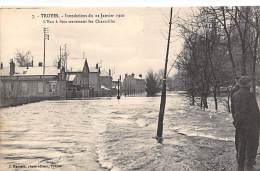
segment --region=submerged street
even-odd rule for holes
[[[164,122],[164,140],[163,145],[158,143],[153,138],[156,133],[158,112],[159,112],[160,97],[122,97],[119,101],[115,97],[86,100],[46,101],[36,103],[28,104],[21,106],[5,108],[0,109],[1,131],[1,143],[0,150],[1,161],[0,165],[2,170],[14,170],[13,165],[20,166],[19,170],[56,170],[81,171],[111,170],[115,171],[120,170],[196,170],[200,171],[209,170],[235,170],[234,130],[231,115],[222,109],[217,114],[213,111],[202,111],[198,108],[194,107],[190,107],[184,94],[175,92],[168,94]],[[38,166],[38,168],[27,168],[30,166]]]

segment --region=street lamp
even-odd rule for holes
[[[120,76],[118,80],[118,92],[117,99],[120,99],[120,87],[121,75]]]

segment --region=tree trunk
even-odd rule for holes
[[[227,104],[228,112],[231,112],[230,105],[230,99],[231,93],[228,89],[227,92],[228,90],[227,94],[228,92],[227,96],[228,94],[227,99],[228,97],[227,101]]]
[[[256,78],[255,79],[256,67],[257,51],[257,48],[259,48],[258,45],[260,31],[259,30],[259,26],[258,26],[259,24],[258,17],[256,17],[256,38],[254,43],[253,58],[252,74],[252,91],[255,96],[256,94],[256,85],[255,80]]]
[[[202,110],[203,104],[203,97],[201,95],[201,99],[200,106]]]
[[[215,107],[216,112],[218,109],[217,95],[217,88],[218,87],[214,86],[213,95],[214,95]]]

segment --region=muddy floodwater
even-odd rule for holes
[[[109,170],[115,171],[124,170],[186,170],[184,171],[195,170],[201,171],[208,170],[233,170],[235,161],[234,136],[231,114],[225,112],[222,107],[218,113],[211,111],[202,111],[198,108],[194,107],[189,107],[188,102],[184,95],[178,92],[168,94],[164,123],[164,140],[163,144],[159,144],[152,138],[156,135],[157,119],[159,109],[160,97],[122,97],[119,101],[115,98],[103,98],[88,100],[80,100],[46,101],[19,106],[0,109],[1,129],[1,145],[0,143],[1,170],[27,170],[31,171],[38,170],[98,171]]]

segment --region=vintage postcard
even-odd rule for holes
[[[259,136],[260,124],[260,6],[239,6],[144,7],[22,7],[0,8],[0,171],[102,171],[155,170],[161,171],[252,170],[260,170]]]

